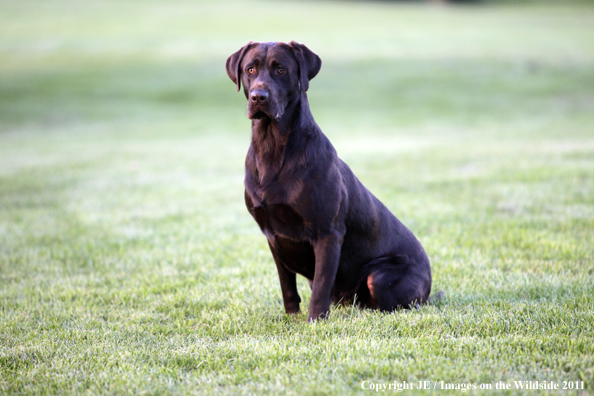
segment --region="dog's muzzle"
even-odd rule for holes
[[[269,99],[270,95],[266,90],[257,88],[251,91],[249,98],[248,111],[248,117],[251,119],[260,119],[268,115],[269,117],[267,110],[269,106]]]
[[[248,118],[253,119],[260,119],[267,117],[279,121],[284,111],[284,106],[271,99],[271,95],[267,90],[260,88],[255,88],[250,92],[248,104]]]

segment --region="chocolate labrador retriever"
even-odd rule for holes
[[[252,137],[245,164],[245,200],[247,208],[267,238],[279,275],[286,313],[298,313],[300,300],[296,284],[296,273],[309,279],[312,290],[308,321],[327,317],[331,302],[356,300],[362,306],[388,311],[424,303],[428,300],[432,282],[430,264],[424,249],[415,237],[357,178],[346,164],[339,159],[333,146],[317,125],[310,111],[307,94],[309,83],[320,71],[321,59],[304,45],[292,41],[288,44],[279,42],[261,43],[250,42],[227,59],[225,69],[239,92],[242,82],[248,103],[247,114],[252,121]]]

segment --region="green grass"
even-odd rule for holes
[[[369,394],[361,382],[443,381],[454,383],[511,383],[522,380],[583,381],[589,394],[594,390],[594,11],[593,5],[501,5],[434,7],[424,4],[373,2],[27,1],[6,0],[0,6],[0,394],[249,394],[260,395]],[[249,40],[303,41],[325,61],[309,92],[313,114],[342,157],[368,187],[420,238],[433,264],[434,291],[445,291],[443,300],[417,310],[387,314],[345,306],[333,307],[329,321],[305,324],[310,292],[305,280],[298,280],[305,312],[295,317],[285,316],[275,267],[263,236],[243,206],[243,159],[249,143],[249,122],[245,115],[245,100],[224,73],[225,58]],[[438,390],[419,394],[461,393]]]

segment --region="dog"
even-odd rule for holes
[[[301,300],[296,286],[296,273],[309,280],[312,291],[307,321],[314,321],[328,317],[331,302],[357,301],[360,306],[387,311],[417,306],[428,301],[432,282],[430,262],[419,241],[357,178],[346,163],[339,158],[334,147],[315,122],[310,110],[307,94],[310,82],[321,70],[321,58],[304,45],[292,42],[249,42],[226,60],[226,72],[239,91],[242,85],[248,102],[247,115],[252,121],[252,136],[245,162],[245,205],[266,237],[278,271],[286,314],[299,313]]]

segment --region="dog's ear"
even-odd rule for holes
[[[289,45],[292,49],[299,66],[300,72],[300,85],[303,92],[307,92],[309,85],[309,81],[315,77],[321,69],[322,61],[318,56],[305,46],[294,41],[290,41]]]
[[[237,92],[241,91],[240,90],[241,84],[241,62],[247,50],[254,42],[250,41],[239,50],[231,55],[226,62],[226,71],[231,80],[237,85]]]

